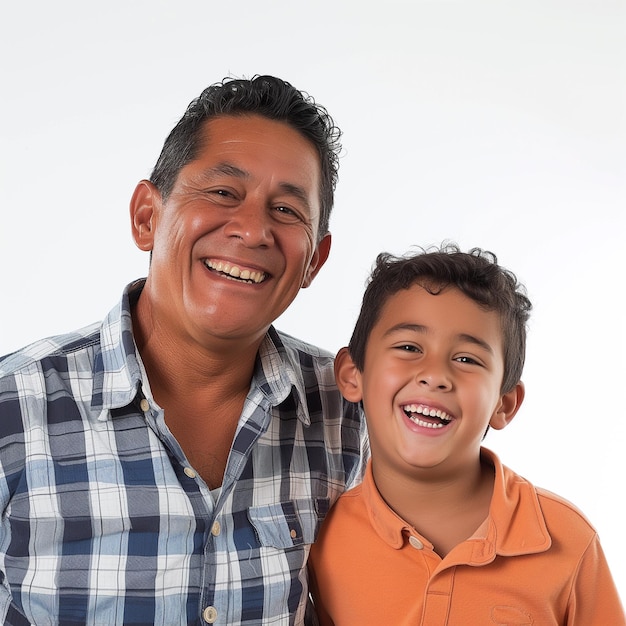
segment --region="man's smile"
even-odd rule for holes
[[[264,272],[256,270],[247,269],[243,269],[238,266],[225,261],[220,260],[204,259],[204,265],[210,270],[220,274],[229,279],[239,282],[244,282],[252,284],[258,284],[267,279],[268,275]]]

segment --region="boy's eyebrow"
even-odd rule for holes
[[[491,354],[495,354],[493,348],[485,341],[472,335],[463,333],[458,335],[459,339],[468,342],[472,343],[481,347],[486,351]]]
[[[251,177],[249,172],[227,162],[221,162],[214,166],[204,170],[203,175],[209,179],[217,175],[225,175],[245,180]],[[307,209],[311,210],[308,196],[305,190],[298,185],[287,182],[279,182],[278,185],[285,193],[294,197],[304,204]]]
[[[406,330],[418,333],[426,334],[428,332],[428,328],[426,326],[417,324],[409,323],[399,323],[386,330],[383,336],[388,336],[395,333],[399,331]]]
[[[423,325],[410,323],[400,323],[393,326],[386,331],[383,336],[387,336],[400,331],[406,330],[422,334],[429,334],[429,328]],[[466,333],[460,333],[455,337],[462,341],[474,344],[482,348],[491,354],[494,354],[494,351],[490,344],[479,338]]]

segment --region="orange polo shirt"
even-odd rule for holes
[[[327,516],[309,558],[312,593],[321,626],[381,626],[481,626],[496,625],[623,626],[626,622],[623,609],[596,532],[580,511],[560,497],[535,487],[501,463],[495,454],[483,448],[483,457],[495,467],[495,483],[488,519],[472,537],[458,545],[443,560],[433,550],[432,544],[388,507],[375,487],[370,463],[363,483],[342,495]]]

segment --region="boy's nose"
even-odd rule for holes
[[[452,388],[452,381],[450,376],[444,367],[436,367],[438,368],[432,367],[422,368],[418,373],[416,377],[419,386],[435,390],[445,391]]]

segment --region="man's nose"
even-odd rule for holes
[[[273,241],[273,226],[270,213],[270,209],[261,202],[253,199],[247,199],[233,210],[225,227],[226,236],[240,238],[247,247],[261,247],[270,245]]]

